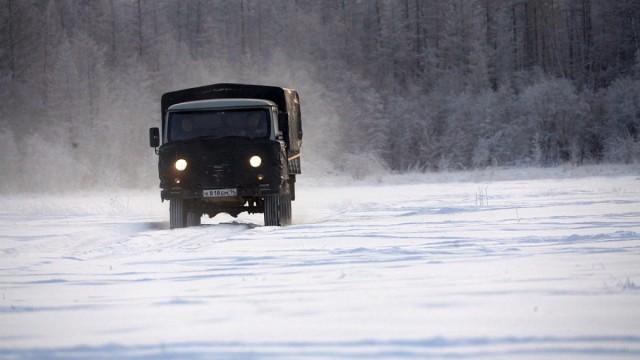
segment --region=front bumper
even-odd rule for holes
[[[204,199],[203,195],[203,191],[206,188],[185,188],[176,186],[171,188],[161,190],[161,200],[180,199]],[[253,186],[236,187],[238,194],[237,198],[253,198],[262,197],[277,192],[270,184],[266,183]],[[208,200],[222,199],[224,198],[215,198],[207,197]],[[206,190],[214,189],[217,187],[207,187]],[[232,188],[230,187],[222,187],[225,188]]]

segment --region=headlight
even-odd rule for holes
[[[187,167],[187,161],[184,159],[179,159],[175,162],[175,166],[176,170],[180,171],[184,171]]]
[[[255,168],[259,167],[261,164],[262,160],[260,156],[254,155],[249,160],[250,165]]]

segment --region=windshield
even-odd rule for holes
[[[187,140],[199,137],[214,137],[218,138],[236,136],[250,138],[263,138],[269,136],[269,118],[267,109],[241,109],[237,110],[215,110],[180,112],[171,112],[169,116],[167,129],[168,129],[167,137],[168,141],[176,141]]]

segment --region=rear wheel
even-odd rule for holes
[[[187,227],[192,226],[197,226],[201,225],[201,221],[202,213],[199,211],[193,210],[191,210],[187,212],[186,221],[186,225]]]
[[[280,203],[279,203],[281,215],[281,221],[282,221],[281,225],[290,225],[291,223],[292,213],[292,209],[291,205],[292,203],[291,198],[291,194],[281,194],[280,197]]]
[[[290,174],[289,181],[288,180],[289,185],[289,189],[291,200],[294,201],[295,199],[295,185],[296,179],[295,175]]]

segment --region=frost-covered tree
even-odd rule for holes
[[[524,90],[520,97],[517,105],[520,118],[520,125],[524,133],[529,134],[529,142],[531,146],[531,154],[534,161],[544,165],[554,165],[564,161],[581,161],[582,150],[580,140],[583,135],[585,120],[588,114],[588,104],[581,99],[574,86],[570,81],[563,79],[544,79]]]
[[[605,112],[605,155],[606,159],[611,161],[628,163],[640,161],[640,79],[626,78],[622,78],[614,82],[606,91]]]

